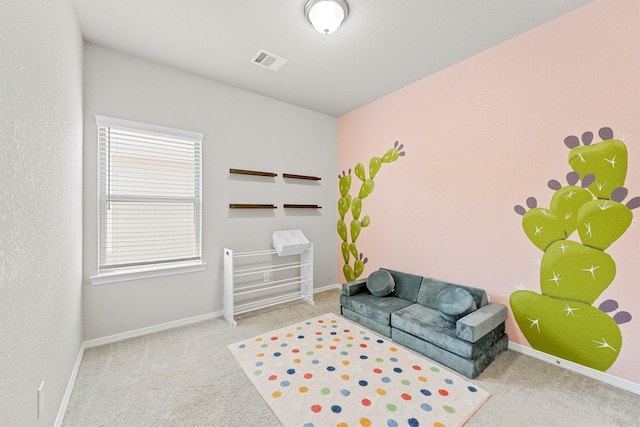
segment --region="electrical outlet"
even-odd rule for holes
[[[41,419],[40,418],[44,411],[44,387],[45,383],[46,382],[42,381],[37,391],[37,419]]]
[[[265,272],[264,275],[264,282],[267,282],[271,280],[271,272]]]

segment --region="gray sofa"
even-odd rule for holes
[[[426,356],[470,378],[475,378],[502,352],[507,349],[508,338],[505,333],[506,305],[489,303],[485,290],[440,281],[425,277],[380,268],[366,279],[343,284],[340,298],[341,312],[343,316],[385,336],[400,344]]]

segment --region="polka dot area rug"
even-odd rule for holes
[[[461,377],[399,346],[387,338],[381,337],[339,316],[331,313],[234,344],[228,347],[248,377],[284,426],[311,427],[427,426],[434,427],[462,426],[489,397],[489,393]]]

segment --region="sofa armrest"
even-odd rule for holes
[[[456,326],[456,335],[463,340],[474,343],[493,330],[507,319],[507,309],[505,305],[501,304],[490,303],[480,308],[457,321]]]
[[[355,281],[349,282],[342,285],[342,294],[348,296],[352,296],[361,293],[369,292],[366,286],[366,279],[361,279]]]

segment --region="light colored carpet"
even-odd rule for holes
[[[303,427],[337,426],[341,427],[410,426],[450,427],[461,426],[491,395],[459,375],[405,349],[390,340],[332,313],[323,315],[227,346],[250,380],[284,425]]]
[[[339,313],[339,289],[315,294],[316,306],[311,306],[302,302],[292,302],[237,316],[238,326],[234,328],[220,318],[86,350],[63,423],[64,427],[123,426],[258,426],[262,427],[279,426],[279,421],[251,383],[225,346],[329,312]],[[519,426],[529,427],[548,426],[568,427],[599,426],[640,426],[640,396],[516,352],[503,352],[477,379],[470,381],[491,393],[491,397],[464,426],[471,427]]]

